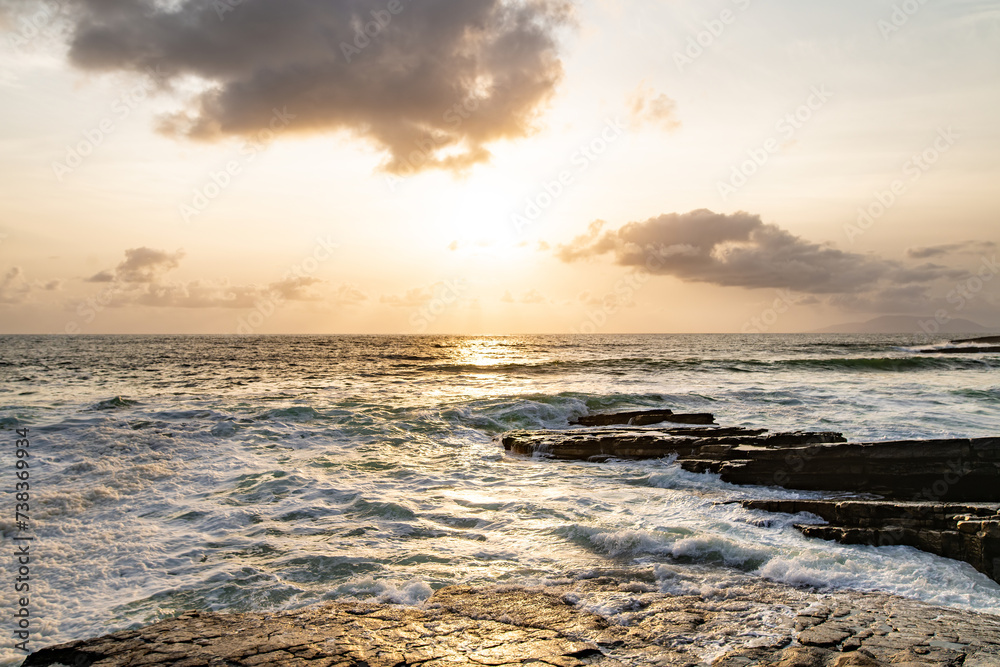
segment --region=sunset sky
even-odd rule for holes
[[[966,319],[1000,329],[1000,125],[1000,1],[875,0],[808,3],[787,0],[163,0],[0,0],[0,333],[331,333],[789,332],[896,314]]]

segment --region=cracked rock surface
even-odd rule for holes
[[[883,594],[847,592],[823,593],[759,581],[696,595],[670,595],[661,572],[636,571],[599,573],[538,589],[450,587],[441,589],[420,607],[338,602],[275,614],[191,612],[147,627],[47,648],[28,656],[24,667],[67,665],[109,667],[149,665],[179,667],[238,666],[355,667],[435,667],[527,665],[569,667],[580,665],[635,665],[744,667],[754,665],[785,667],[871,667],[875,665],[965,667],[1000,667],[1000,617],[942,608]]]

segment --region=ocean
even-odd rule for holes
[[[32,535],[30,570],[31,649],[149,623],[187,610],[274,611],[345,598],[417,605],[439,587],[457,583],[538,586],[613,567],[650,567],[664,592],[724,595],[726,590],[760,579],[825,589],[879,590],[947,606],[1000,614],[1000,586],[969,566],[902,546],[849,546],[802,537],[791,524],[818,520],[745,510],[726,501],[750,498],[810,498],[829,494],[723,484],[716,475],[685,473],[669,460],[601,463],[564,462],[508,457],[495,437],[509,429],[567,428],[567,420],[593,411],[651,408],[713,413],[721,425],[840,431],[850,440],[995,436],[1000,426],[1000,354],[928,355],[919,352],[917,336],[770,335],[544,336],[493,337],[293,336],[0,336],[0,450],[5,504],[0,511],[6,558],[0,664],[18,664],[24,655],[15,649],[14,535]],[[16,428],[30,429],[30,495],[27,530],[15,525]]]

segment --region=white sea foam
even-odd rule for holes
[[[891,339],[858,339],[850,349],[835,341],[776,337],[766,344],[727,338],[614,337],[594,338],[524,337],[497,346],[463,339],[261,339],[252,352],[214,338],[8,341],[0,348],[9,387],[27,372],[47,382],[19,403],[0,405],[0,427],[26,423],[32,432],[32,529],[38,545],[32,648],[154,621],[185,609],[272,610],[343,598],[418,604],[440,586],[457,583],[535,585],[614,565],[654,567],[657,590],[726,602],[746,583],[764,579],[796,585],[885,591],[951,606],[1000,613],[1000,587],[968,566],[905,547],[852,546],[805,538],[792,526],[817,517],[766,514],[728,503],[747,498],[809,498],[818,494],[725,484],[716,475],[687,473],[669,461],[586,463],[508,458],[492,437],[507,429],[568,427],[568,419],[590,411],[652,407],[715,412],[722,424],[843,431],[851,438],[989,435],[1000,425],[995,412],[982,409],[996,390],[995,371],[968,363],[924,371],[920,365],[815,363],[847,355],[878,360]],[[582,602],[623,620],[643,590]],[[0,514],[0,530],[7,539],[18,529],[7,514]],[[78,371],[60,371],[64,359],[99,379],[81,380]],[[6,644],[0,662],[13,665],[23,657]],[[472,349],[507,368],[469,361]],[[8,598],[0,600],[0,614],[12,613]],[[808,364],[771,363],[800,357]]]

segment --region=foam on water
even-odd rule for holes
[[[972,362],[940,367],[911,361],[902,374],[860,363],[814,362],[904,356],[899,339],[774,337],[765,344],[747,337],[540,337],[500,339],[420,338],[249,338],[238,344],[223,338],[7,338],[0,352],[0,387],[29,376],[38,392],[0,404],[0,430],[27,424],[32,434],[32,516],[38,559],[33,568],[34,647],[151,622],[190,608],[236,611],[285,609],[334,598],[418,604],[439,587],[453,583],[529,585],[615,565],[652,565],[660,591],[725,598],[727,592],[763,579],[797,585],[886,591],[941,604],[1000,613],[1000,586],[965,565],[906,548],[850,546],[805,538],[792,526],[817,517],[767,514],[732,504],[739,499],[817,497],[812,493],[725,484],[714,475],[688,473],[669,461],[584,463],[507,458],[494,436],[513,428],[566,428],[570,419],[598,410],[668,407],[680,411],[715,411],[721,423],[771,429],[839,429],[852,438],[994,435],[999,417],[989,407],[997,392],[994,376]],[[629,597],[584,601],[627,621]],[[10,665],[21,659],[8,640],[0,657]],[[0,513],[0,529],[8,538],[15,529],[8,513]]]

